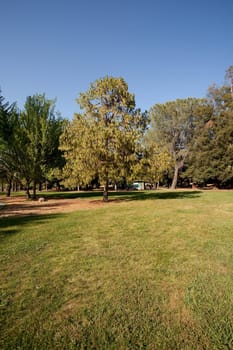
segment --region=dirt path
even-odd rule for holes
[[[48,214],[57,213],[70,212],[78,210],[82,210],[94,208],[105,205],[101,200],[95,200],[69,199],[50,199],[44,202],[34,201],[29,201],[24,197],[1,197],[0,201],[3,205],[0,210],[0,217],[18,216],[35,215]]]

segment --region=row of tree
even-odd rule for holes
[[[36,196],[36,190],[37,186],[41,187],[43,182],[47,180],[52,169],[63,166],[63,160],[61,152],[59,149],[59,140],[62,130],[63,121],[61,117],[55,115],[54,109],[55,105],[55,101],[46,99],[45,95],[35,95],[27,98],[23,111],[19,111],[14,103],[12,106],[5,102],[2,96],[0,98],[0,174],[2,179],[7,185],[7,195],[10,195],[11,189],[13,184],[17,186],[25,188],[28,197],[31,197],[30,190],[32,187],[34,199]]]
[[[149,113],[152,124],[147,136],[149,140],[153,140],[158,144],[165,147],[170,155],[173,166],[171,187],[176,189],[179,174],[181,183],[189,184],[192,183],[202,187],[209,183],[219,187],[233,188],[233,155],[232,151],[233,147],[233,65],[227,69],[225,77],[227,83],[220,87],[213,85],[209,87],[207,97],[202,99],[189,98],[155,105],[151,108]]]
[[[226,72],[227,83],[221,87],[213,86],[209,88],[207,98],[200,99],[194,98],[182,99],[152,106],[148,114],[136,108],[134,95],[129,92],[126,82],[121,78],[106,77],[94,82],[86,92],[81,94],[77,100],[83,113],[75,114],[73,120],[64,120],[55,110],[55,101],[49,100],[43,95],[35,95],[28,97],[23,110],[19,111],[15,104],[11,105],[0,95],[0,175],[3,183],[7,184],[7,191],[9,196],[13,184],[25,188],[28,197],[37,195],[35,191],[53,180],[69,188],[80,188],[95,182],[104,186],[104,200],[108,201],[108,190],[110,184],[125,186],[131,181],[138,179],[153,183],[160,181],[169,184],[174,188],[180,183],[204,185],[211,183],[221,187],[233,187],[233,65]]]

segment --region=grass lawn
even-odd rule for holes
[[[0,219],[0,346],[2,350],[26,349],[30,350],[83,349],[115,350],[160,349],[203,349],[207,350],[224,349],[233,349],[233,192],[221,191],[157,191],[121,194],[122,201],[118,201],[113,205],[98,206],[94,209],[66,214],[61,214]]]

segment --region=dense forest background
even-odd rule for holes
[[[25,190],[28,197],[36,198],[37,190],[53,188],[74,189],[89,189],[104,186],[104,200],[108,200],[108,192],[111,187],[123,189],[128,188],[135,180],[146,181],[152,188],[156,188],[158,184],[172,188],[197,186],[198,187],[214,186],[218,188],[233,188],[233,65],[226,70],[224,86],[211,85],[208,89],[206,97],[181,99],[153,105],[149,111],[143,112],[136,107],[134,95],[128,91],[128,86],[123,78],[105,77],[94,82],[85,93],[81,93],[77,101],[82,112],[74,115],[72,120],[64,119],[56,110],[56,101],[47,99],[45,94],[35,94],[26,98],[23,110],[19,110],[16,103],[11,104],[4,99],[4,94],[0,91],[0,178],[1,190],[9,196],[12,190]]]

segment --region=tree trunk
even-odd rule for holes
[[[108,189],[109,185],[108,178],[105,182],[103,196],[103,200],[104,202],[108,202]]]
[[[176,163],[175,167],[174,176],[173,174],[173,179],[171,187],[172,190],[176,189],[178,179],[179,167]]]
[[[127,189],[128,185],[127,187],[127,180],[125,176],[124,176],[122,180],[123,180],[122,183],[123,188],[124,190]]]
[[[178,178],[179,170],[183,167],[184,163],[184,158],[180,160],[178,160],[176,161],[174,174],[172,183],[171,188],[171,189],[175,190],[173,189],[176,189]]]
[[[11,193],[12,185],[12,181],[13,180],[9,179],[8,183],[6,196],[9,197],[10,197]]]
[[[26,193],[27,199],[30,199],[31,198],[30,189],[30,182],[27,181],[26,188]]]
[[[35,201],[36,197],[36,182],[34,179],[33,184],[33,195],[32,197]]]

